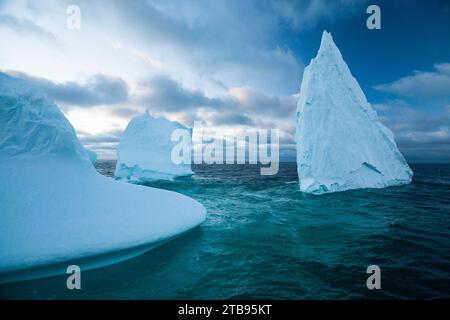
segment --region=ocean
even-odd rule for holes
[[[0,296],[4,298],[59,299],[346,299],[417,299],[450,298],[450,164],[411,164],[414,174],[413,184],[383,189],[367,189],[315,196],[299,192],[295,163],[282,163],[276,176],[261,176],[257,165],[195,165],[193,176],[180,178],[172,182],[153,182],[150,186],[176,191],[196,199],[206,207],[208,215],[204,223],[186,234],[131,260],[100,269],[82,272],[82,289],[69,291],[66,287],[67,275],[9,284],[0,286]],[[366,285],[367,276],[366,270],[369,265],[378,265],[381,270],[381,290],[369,290]],[[96,166],[98,171],[106,176],[113,177],[115,161],[99,161]]]

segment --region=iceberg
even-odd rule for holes
[[[97,156],[96,152],[92,150],[86,149],[86,151],[92,164],[94,164],[94,166],[97,161]]]
[[[319,51],[304,71],[297,108],[296,121],[297,168],[301,192],[319,194],[362,188],[380,188],[411,183],[413,173],[397,147],[392,132],[379,121],[377,114],[371,107],[357,81],[352,75],[339,50],[335,44],[330,33],[324,31],[322,37]]]
[[[73,263],[83,270],[101,267],[136,256],[197,226],[205,219],[206,210],[199,202],[175,192],[118,182],[97,173],[86,150],[80,143],[72,126],[55,104],[25,81],[0,73],[0,283],[30,279],[66,273],[66,268]]]
[[[172,180],[176,177],[194,174],[192,173],[189,155],[189,163],[184,163],[176,164],[171,157],[173,148],[179,143],[184,143],[183,150],[191,150],[192,138],[192,130],[177,122],[170,121],[163,117],[155,118],[147,110],[144,114],[134,117],[129,123],[122,135],[118,147],[118,158],[115,173],[115,178],[119,180],[124,180],[132,182],[143,182],[151,180]],[[184,139],[182,142],[172,141],[171,136],[175,129],[184,129],[189,135],[189,139]]]

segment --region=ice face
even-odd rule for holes
[[[87,152],[81,145],[76,137],[74,129],[54,103],[49,100],[46,96],[26,83],[25,81],[11,77],[0,72],[0,148],[2,152],[1,156],[20,156],[27,157],[36,155],[45,156],[50,156],[54,155],[71,157],[83,160],[89,160],[89,156]]]
[[[372,109],[358,83],[352,75],[339,50],[333,41],[331,34],[324,31],[317,55],[304,70],[297,110],[296,140],[297,144],[297,162],[300,190],[307,193],[318,194],[361,188],[379,188],[410,183],[413,174],[396,145],[392,132],[379,121],[376,112]]]
[[[118,149],[118,159],[115,174],[116,179],[122,179],[130,181],[142,181],[158,179],[164,179],[171,180],[177,176],[189,175],[193,174],[190,164],[176,164],[171,157],[174,146],[179,142],[171,140],[172,133],[177,129],[185,129],[189,136],[188,141],[184,140],[187,149],[191,150],[191,130],[176,122],[172,122],[163,117],[156,118],[145,112],[144,114],[134,117],[130,122],[121,137]]]
[[[195,200],[174,192],[118,182],[97,173],[86,151],[78,141],[73,128],[54,103],[23,81],[0,73],[0,283],[65,273],[68,265],[73,264],[79,265],[82,270],[99,267],[129,258],[145,251],[196,226],[205,219],[206,209]]]
[[[96,152],[92,151],[93,150],[86,149],[86,151],[92,164],[94,164],[94,166],[97,161],[97,156]]]

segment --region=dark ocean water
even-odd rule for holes
[[[299,193],[295,164],[284,163],[276,176],[259,176],[259,167],[250,165],[206,166],[194,166],[195,176],[178,179],[174,182],[154,182],[151,186],[173,190],[195,198],[208,209],[208,219],[198,228],[139,257],[108,267],[82,273],[82,290],[67,291],[65,284],[67,277],[61,276],[0,286],[0,295],[10,298],[55,298],[185,299],[271,298],[282,299],[381,299],[450,298],[450,165],[427,164],[411,165],[415,175],[412,184],[407,186],[353,191],[317,196]],[[368,290],[366,286],[366,267],[374,264],[381,267],[381,290]],[[115,162],[99,162],[96,167],[103,175],[112,176]]]

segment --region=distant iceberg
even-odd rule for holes
[[[154,118],[147,110],[144,114],[134,117],[130,122],[120,138],[120,142],[118,148],[118,159],[115,172],[115,178],[129,181],[140,182],[150,180],[171,180],[178,176],[193,175],[190,163],[184,163],[176,164],[171,158],[172,151],[174,147],[178,142],[170,140],[172,133],[177,129],[184,129],[189,135],[189,139],[182,142],[186,144],[185,149],[191,150],[191,130],[177,122],[170,121],[163,117]]]
[[[413,173],[397,147],[392,132],[379,121],[376,112],[372,109],[358,83],[352,75],[339,50],[334,43],[330,33],[324,32],[318,54],[305,69],[297,109],[296,141],[297,145],[297,167],[301,192],[319,194],[361,188],[380,188],[411,183]]]
[[[78,141],[73,128],[54,103],[36,90],[29,87],[25,81],[0,73],[0,283],[65,273],[68,264],[77,264],[84,270],[99,267],[133,257],[198,225],[205,219],[206,210],[200,203],[188,197],[174,192],[118,182],[100,175],[93,166],[87,152]]]

